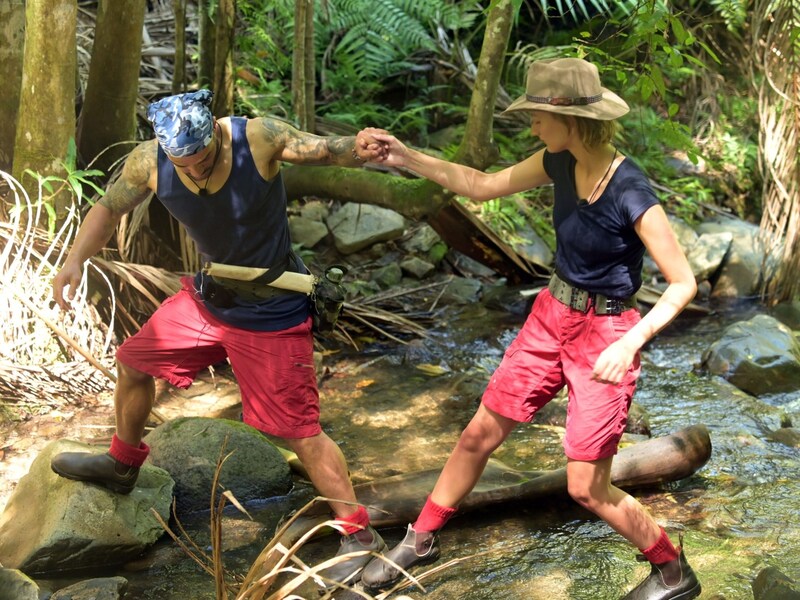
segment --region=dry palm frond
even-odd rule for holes
[[[0,275],[5,283],[0,289],[0,351],[3,359],[6,380],[15,382],[21,396],[30,398],[32,390],[44,400],[52,400],[52,393],[70,400],[89,389],[96,393],[102,384],[94,381],[84,386],[65,385],[65,372],[58,368],[63,363],[73,364],[82,357],[87,359],[108,377],[107,385],[113,380],[108,359],[113,341],[112,331],[104,326],[94,307],[87,301],[88,281],[86,272],[75,294],[71,312],[62,312],[52,300],[52,280],[77,227],[77,207],[73,205],[62,226],[51,235],[35,226],[41,219],[44,208],[41,196],[34,202],[14,178],[0,170],[5,190],[3,197],[5,221],[0,224]],[[51,380],[51,386],[37,385],[47,375]],[[12,397],[9,391],[3,391],[6,398]]]
[[[765,246],[763,296],[771,302],[796,298],[800,293],[800,229],[800,46],[800,2],[796,0],[758,0],[753,11],[753,47],[760,49],[754,66],[760,72],[759,107],[760,126],[759,145],[759,157],[764,178],[761,238]]]

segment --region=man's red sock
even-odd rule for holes
[[[119,439],[115,433],[112,438],[111,446],[108,453],[116,460],[129,466],[136,467],[141,467],[148,455],[150,450],[149,446],[142,442],[136,447],[128,444]]]
[[[655,544],[649,548],[641,550],[646,559],[650,562],[657,565],[669,562],[679,558],[679,553],[677,549],[672,543],[663,527],[661,529],[661,535]]]

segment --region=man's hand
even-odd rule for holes
[[[82,265],[78,264],[74,261],[67,260],[63,268],[58,272],[53,281],[53,297],[55,301],[62,310],[70,310],[70,304],[74,298],[82,277]],[[65,287],[69,289],[67,298],[64,297],[64,293]]]
[[[378,142],[375,136],[382,134],[388,134],[388,131],[378,128],[366,127],[357,133],[353,150],[354,157],[358,160],[364,162],[381,162],[385,157],[386,151],[384,145]]]

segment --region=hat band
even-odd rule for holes
[[[602,100],[602,93],[593,96],[581,97],[550,97],[534,96],[526,94],[526,100],[530,102],[541,104],[546,104],[554,106],[571,106],[592,104]]]

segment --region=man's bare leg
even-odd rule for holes
[[[315,436],[307,438],[293,439],[284,438],[285,443],[295,452],[307,471],[312,483],[321,495],[330,499],[343,501],[330,503],[332,509],[338,518],[348,516],[354,513],[357,509],[355,493],[349,476],[345,458],[337,444],[323,432]]]

